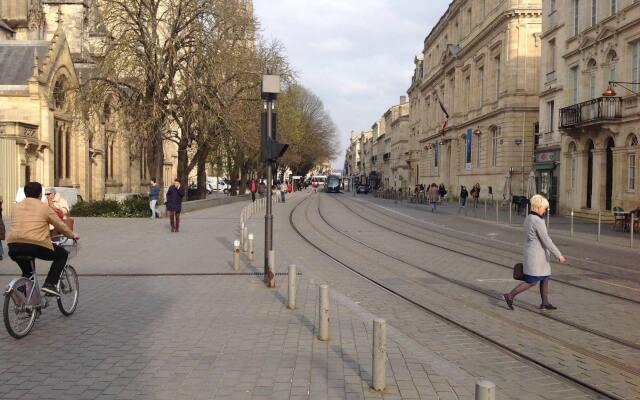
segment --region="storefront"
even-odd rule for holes
[[[560,170],[559,166],[560,154],[560,149],[550,150],[546,149],[543,151],[536,151],[535,156],[535,165],[534,163],[536,186],[536,192],[546,197],[549,201],[551,214],[556,215],[558,208],[558,198],[559,190],[558,190]]]

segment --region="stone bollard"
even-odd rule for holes
[[[240,267],[240,241],[235,239],[234,244],[234,252],[233,263],[233,267],[235,271],[239,271]]]
[[[268,271],[269,269],[268,275],[267,286],[270,288],[275,288],[276,286],[275,276],[276,272],[276,267],[275,250],[269,250],[268,255]]]
[[[373,324],[373,347],[372,351],[373,355],[372,366],[372,386],[374,390],[379,391],[385,390],[386,384],[386,323],[384,319],[374,319]]]
[[[296,305],[296,297],[297,287],[296,289],[297,279],[296,266],[292,264],[293,265],[289,265],[288,272],[288,304],[287,308],[291,310],[295,309]]]
[[[320,286],[319,291],[319,331],[318,340],[325,341],[329,340],[329,286],[325,284]]]
[[[244,236],[245,226],[244,222],[241,223],[240,232],[240,247],[243,248],[244,248]]]
[[[475,390],[475,400],[495,400],[496,389],[495,384],[489,381],[483,380],[476,382]]]
[[[245,225],[242,233],[243,239],[243,250],[246,254],[247,253],[249,249],[248,236],[248,227],[246,226]]]
[[[254,243],[253,245],[254,239],[254,235],[252,234],[248,234],[248,256],[250,261],[254,261],[255,260],[254,247]]]

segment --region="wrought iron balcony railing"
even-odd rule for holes
[[[616,120],[622,118],[622,99],[619,97],[600,97],[560,109],[560,129],[567,129],[577,127],[583,125]]]

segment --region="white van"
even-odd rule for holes
[[[209,177],[209,175],[206,179],[207,185],[208,187],[210,185],[212,190],[215,192],[221,192],[226,193],[230,191],[231,187],[222,177]]]

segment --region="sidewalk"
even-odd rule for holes
[[[322,342],[317,339],[318,287],[323,282],[308,276],[303,266],[308,260],[297,260],[301,265],[296,310],[286,310],[286,277],[279,277],[277,289],[267,289],[255,273],[262,270],[261,241],[256,239],[256,262],[251,264],[242,256],[243,268],[236,274],[232,268],[232,243],[239,236],[238,217],[244,202],[184,214],[179,234],[169,233],[167,220],[78,218],[76,222],[82,237],[80,253],[71,263],[80,271],[81,296],[78,311],[69,318],[62,317],[55,306],[46,309],[28,338],[17,341],[0,331],[0,398],[43,399],[371,399],[472,399],[476,379],[391,326],[387,328],[388,341],[387,388],[383,394],[371,390],[372,315],[342,293],[332,287],[330,313],[330,341]],[[17,267],[7,258],[0,262],[0,284],[5,285],[17,272]],[[262,218],[257,217],[252,220],[256,232]],[[278,265],[297,261],[282,257]],[[274,207],[286,212],[280,203]],[[41,273],[45,264],[39,263]]]

